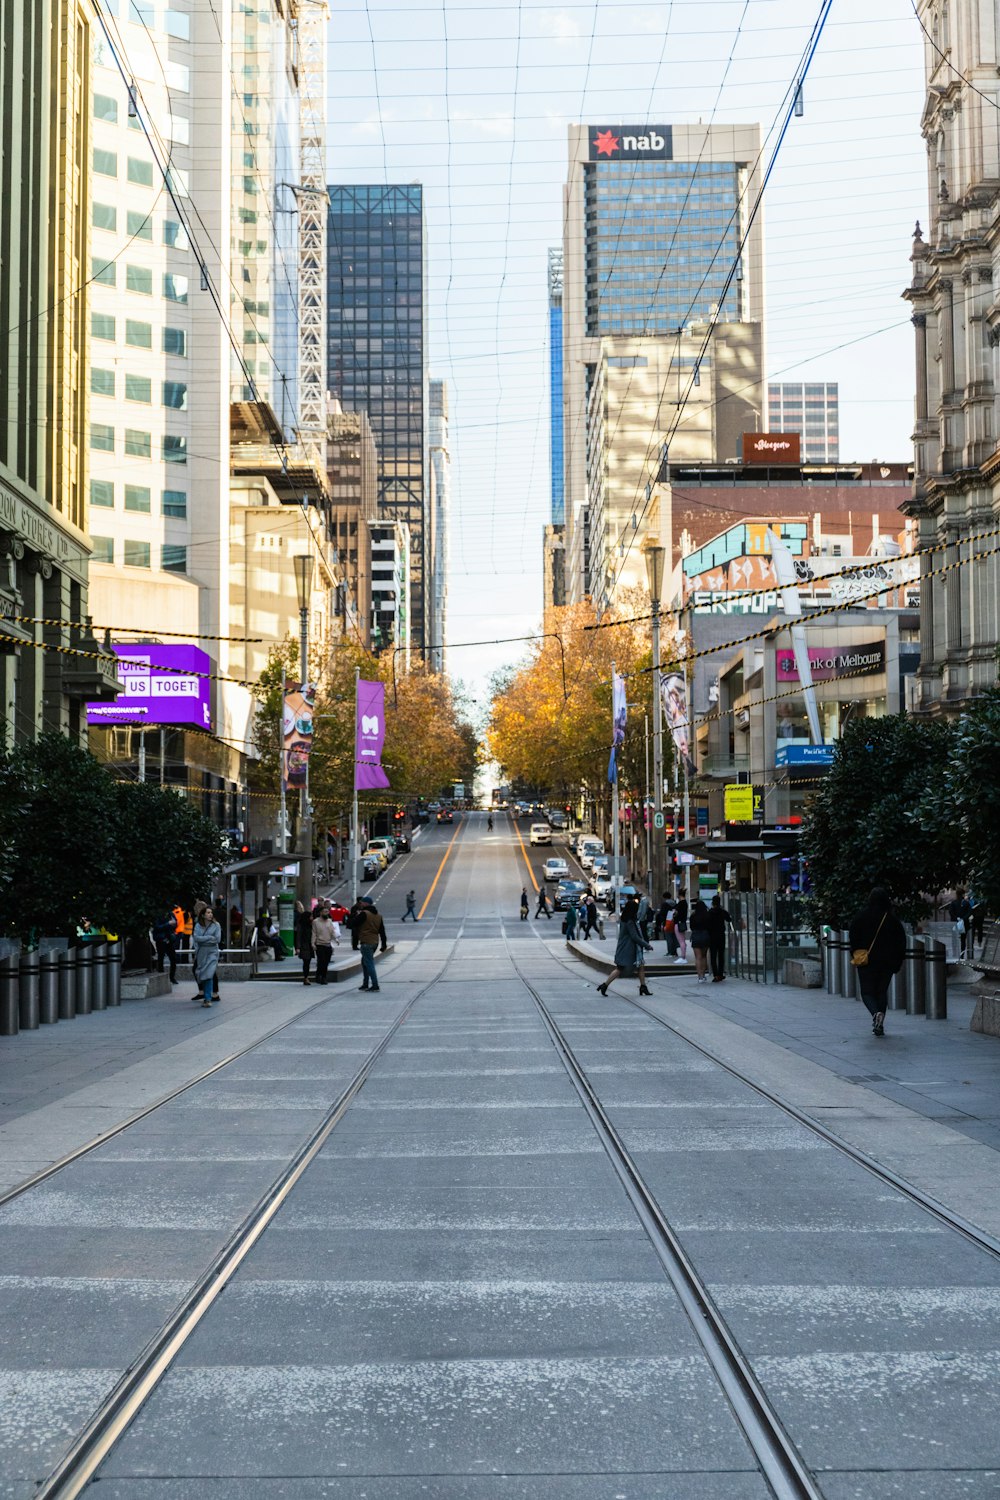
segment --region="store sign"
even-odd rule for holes
[[[860,645],[845,647],[808,647],[809,661],[814,681],[836,678],[847,675],[873,675],[885,672],[885,642],[881,640]],[[799,678],[792,649],[781,649],[776,652],[776,679],[778,683],[797,682]]]
[[[776,750],[776,766],[817,765],[832,765],[835,748],[833,744],[810,745],[806,744],[783,744],[779,743]]]
[[[672,127],[668,125],[624,125],[622,126],[589,127],[590,161],[618,159],[641,159],[645,158],[672,159]]]
[[[765,433],[756,432],[742,434],[742,460],[745,465],[799,465],[801,461],[801,439],[799,433]]]
[[[114,703],[92,702],[87,704],[87,724],[94,726],[150,725],[155,726],[189,726],[212,730],[210,675],[214,667],[208,654],[196,646],[187,644],[117,645],[111,647],[119,659],[117,673],[124,688]]]

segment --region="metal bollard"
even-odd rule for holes
[[[37,951],[21,954],[19,976],[19,1025],[22,1030],[38,1029],[39,1023],[39,956]]]
[[[0,959],[0,1036],[16,1036],[19,1030],[19,1007],[18,1003],[20,959],[16,954]]]
[[[123,961],[123,951],[121,939],[109,944],[107,961],[108,981],[107,1004],[111,1007],[121,1006],[121,980]]]
[[[891,978],[888,994],[888,1009],[895,1011],[904,1011],[906,1007],[907,996],[906,983],[906,972],[905,965]]]
[[[59,952],[51,949],[39,955],[39,1017],[41,1024],[55,1024],[59,1019]]]
[[[841,981],[840,993],[848,998],[859,999],[860,995],[856,978],[856,971],[851,962],[851,948],[848,930],[841,930],[838,935],[840,943],[839,954],[840,961]]]
[[[76,1015],[89,1015],[92,1010],[93,955],[89,946],[81,946],[76,950],[77,962]]]
[[[828,988],[831,995],[840,995],[842,979],[840,952],[840,936],[835,930],[831,929],[827,938],[828,976]]]
[[[92,1006],[94,1011],[104,1011],[107,1007],[107,999],[108,985],[107,944],[103,942],[94,944],[93,949],[93,965]]]
[[[836,966],[834,957],[833,932],[831,928],[825,927],[823,933],[823,960],[825,988],[829,995],[835,994],[835,984]]]
[[[76,954],[73,949],[59,954],[59,1020],[75,1019],[76,1013]]]
[[[907,993],[906,1008],[907,1014],[913,1016],[925,1014],[925,967],[923,938],[911,934],[907,939],[904,967]]]
[[[927,1019],[947,1019],[947,949],[945,943],[927,936],[924,940],[925,958],[925,1012]]]

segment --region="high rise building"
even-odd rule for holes
[[[428,661],[432,671],[442,674],[446,667],[446,650],[451,468],[449,434],[447,381],[431,379],[429,386],[429,472],[430,488],[428,514],[430,533],[429,556],[430,560],[429,601],[429,644]]]
[[[374,438],[366,412],[342,412],[334,401],[335,408],[328,419],[327,462],[332,504],[333,546],[343,578],[337,601],[337,612],[345,635],[366,647],[371,643],[371,528],[377,517],[378,456]]]
[[[926,241],[918,223],[911,253],[912,280],[904,294],[911,303],[916,347],[916,406],[913,497],[905,510],[919,521],[920,546],[939,549],[923,554],[920,599],[921,664],[917,676],[916,709],[929,714],[953,715],[972,703],[996,681],[996,649],[1000,634],[1000,562],[986,541],[977,547],[965,539],[995,532],[1000,501],[1000,312],[995,295],[1000,278],[1000,218],[995,187],[1000,175],[1000,138],[996,129],[1000,44],[992,8],[976,0],[957,0],[950,6],[918,0],[917,13],[927,36],[924,49],[927,98],[920,126],[927,145],[930,221]]]
[[[798,433],[801,437],[801,456],[805,463],[837,463],[839,459],[839,388],[836,382],[770,383],[768,387],[768,431]]]
[[[90,175],[89,79],[94,19],[88,0],[0,0],[3,65],[0,69],[0,116],[4,136],[0,159],[0,634],[0,744],[11,745],[52,730],[85,739],[85,700],[114,696],[116,673],[71,651],[99,649],[84,625],[88,614],[88,539],[86,534],[87,288],[87,204]]]
[[[563,413],[563,248],[550,248],[548,255],[549,359],[550,419],[550,474],[551,492],[550,525],[563,526],[565,518]]]
[[[649,490],[665,458],[712,461],[738,457],[740,433],[761,426],[764,390],[762,227],[759,214],[751,226],[748,213],[759,191],[759,127],[752,125],[569,126],[569,175],[565,186],[562,308],[564,484],[567,598],[572,601],[589,594],[604,608],[625,588],[646,583],[640,547],[649,509]]]
[[[422,186],[383,185],[331,186],[327,249],[328,283],[327,320],[329,389],[346,410],[367,411],[379,454],[378,510],[380,518],[404,522],[410,540],[411,644],[421,649],[430,644],[429,595],[430,572],[427,459],[427,393],[425,235]]]
[[[397,521],[377,521],[371,529],[372,644],[376,651],[391,651],[400,654],[399,668],[406,670],[410,663],[410,647],[412,639],[410,625],[410,565],[412,546],[405,523]]]

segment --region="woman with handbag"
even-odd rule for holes
[[[638,922],[639,903],[631,897],[622,909],[619,926],[619,933],[614,958],[615,966],[604,983],[596,987],[605,996],[611,982],[623,974],[637,970],[640,983],[639,995],[651,995],[645,981],[644,953],[651,950],[652,945],[643,938]]]
[[[903,964],[906,946],[906,932],[893,910],[890,896],[884,888],[877,887],[871,891],[867,905],[850,924],[849,937],[852,964],[858,972],[861,997],[872,1018],[873,1034],[878,1038],[884,1036],[884,1022],[889,984]]]

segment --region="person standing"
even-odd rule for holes
[[[614,967],[605,982],[596,987],[602,994],[607,995],[608,986],[617,978],[637,968],[640,985],[639,995],[651,995],[645,981],[645,970],[643,954],[652,947],[643,937],[637,922],[638,904],[633,898],[629,898],[621,912],[618,937],[614,958]]]
[[[694,955],[698,983],[708,982],[708,952],[710,940],[709,927],[709,913],[706,904],[699,898],[692,909],[691,916],[690,940]]]
[[[540,915],[544,913],[550,921],[552,915],[549,906],[546,888],[544,884],[539,887],[538,894],[538,901],[535,914],[536,921]]]
[[[972,905],[966,896],[963,888],[957,888],[954,900],[948,905],[948,914],[954,925],[954,929],[959,943],[959,955],[961,959],[965,959],[967,951],[969,932],[973,910]]]
[[[872,1017],[873,1036],[884,1037],[884,1022],[889,984],[903,964],[906,948],[905,929],[894,912],[889,894],[883,887],[876,887],[871,892],[866,906],[852,921],[849,928],[849,941],[853,963],[858,975],[862,1000]],[[863,954],[864,962],[857,962]]]
[[[680,964],[687,962],[686,951],[686,945],[688,926],[688,903],[685,897],[681,896],[677,901],[674,911],[674,937],[678,951],[678,955],[674,962]]]
[[[201,910],[194,924],[192,935],[193,961],[195,978],[200,988],[200,998],[205,1008],[220,998],[218,994],[213,994],[214,982],[218,967],[222,936],[220,924],[215,920],[212,908],[206,905]]]
[[[530,904],[526,887],[522,887],[520,902],[520,921],[529,921]]]
[[[720,898],[717,894],[713,899],[708,914],[709,952],[712,970],[713,982],[722,982],[725,978],[725,957],[727,942],[727,927],[732,927],[732,919],[729,913],[723,906]]]
[[[576,934],[578,914],[576,907],[571,901],[565,912],[563,927],[563,931],[565,935],[567,944],[571,943],[574,939]]]
[[[649,938],[649,925],[652,915],[652,909],[647,896],[644,892],[639,898],[637,918],[638,925],[644,939],[648,944]]]
[[[375,951],[378,946],[383,954],[387,947],[387,938],[383,920],[373,902],[366,901],[358,919],[354,933],[361,956],[363,981],[359,989],[378,992],[380,988],[375,963]]]
[[[416,922],[419,920],[416,913],[416,899],[415,892],[412,888],[406,895],[406,911],[402,919],[404,921],[410,918]]]
[[[334,944],[338,941],[336,926],[330,917],[328,909],[324,904],[318,907],[312,923],[312,942],[316,957],[316,979],[319,984],[326,985],[329,966],[332,956]]]
[[[152,932],[157,954],[157,971],[163,973],[165,960],[168,964],[169,980],[172,985],[176,982],[177,968],[175,934],[177,930],[177,921],[174,912],[170,910],[164,910],[153,926]]]
[[[190,945],[192,966],[195,966],[194,934],[206,910],[210,909],[209,903],[200,899],[194,902],[191,932],[189,940]],[[213,977],[213,1001],[221,1001],[221,988],[217,973]],[[199,986],[198,993],[192,997],[192,1003],[196,1003],[202,1000],[202,988],[195,968],[195,979]],[[221,948],[221,925],[220,927],[220,950]]]
[[[309,977],[313,954],[312,921],[301,901],[296,901],[295,908],[294,930],[296,951],[302,963],[303,984],[308,986],[312,983]]]

